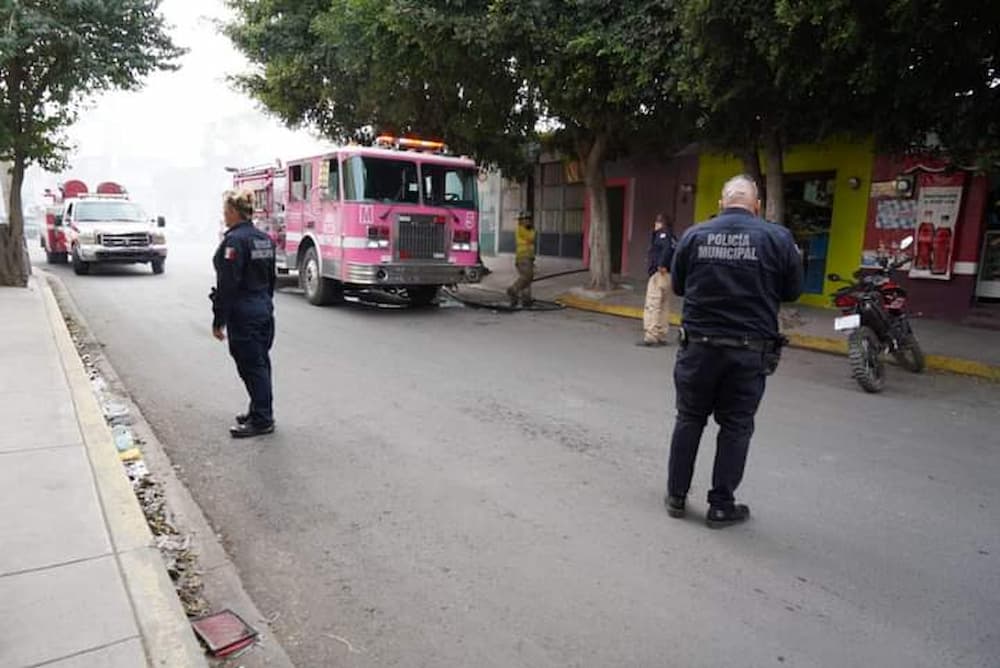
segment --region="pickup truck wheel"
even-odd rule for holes
[[[72,264],[75,275],[86,275],[90,273],[90,262],[85,262],[80,259],[75,248],[72,253]]]
[[[151,261],[151,266],[153,274],[159,275],[164,273],[165,269],[165,260],[161,259],[162,260],[155,260]]]

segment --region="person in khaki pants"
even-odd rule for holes
[[[671,291],[671,282],[669,270],[676,241],[672,232],[667,226],[664,214],[658,214],[655,219],[648,256],[648,269],[649,279],[645,296],[644,319],[644,336],[638,345],[652,347],[667,345],[669,328],[669,295]]]

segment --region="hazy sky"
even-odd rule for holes
[[[151,215],[167,215],[169,227],[184,235],[207,229],[214,231],[219,219],[219,195],[232,181],[223,168],[227,165],[251,165],[313,153],[325,143],[302,131],[294,132],[258,109],[253,101],[232,89],[225,76],[246,70],[249,64],[217,30],[212,20],[226,17],[227,10],[221,0],[166,0],[162,6],[176,43],[189,49],[179,71],[153,74],[139,92],[113,92],[97,98],[68,134],[76,148],[70,156],[72,167],[62,175],[48,175],[34,169],[24,191],[26,205],[38,202],[42,190],[68,178],[81,178],[92,188],[101,180],[120,181]]]

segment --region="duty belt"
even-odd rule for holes
[[[748,338],[692,335],[681,329],[682,343],[695,343],[715,347],[743,349],[759,352],[771,352],[781,347],[777,341],[770,339],[754,339]]]

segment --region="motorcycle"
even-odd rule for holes
[[[925,356],[911,327],[907,306],[908,302],[907,293],[894,279],[895,271],[912,260],[909,256],[898,257],[894,260],[880,252],[877,267],[862,269],[854,273],[854,280],[846,280],[835,274],[828,275],[829,281],[849,284],[830,295],[833,303],[844,314],[834,320],[835,331],[847,333],[849,359],[853,377],[866,392],[875,393],[882,391],[885,381],[885,354],[890,352],[900,365],[912,372],[919,373],[925,369]],[[902,241],[900,248],[904,252],[914,243],[911,235]]]

